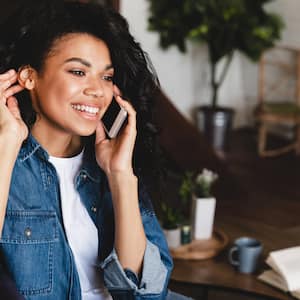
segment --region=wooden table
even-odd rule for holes
[[[203,293],[203,288],[207,290],[212,289],[223,289],[230,292],[246,294],[254,299],[263,299],[290,300],[294,298],[258,280],[256,277],[266,267],[264,260],[270,251],[292,246],[300,245],[300,226],[294,226],[298,224],[290,224],[288,219],[284,223],[281,214],[283,206],[274,204],[272,215],[260,216],[256,216],[247,210],[247,214],[242,215],[232,210],[232,205],[228,204],[223,207],[219,207],[216,214],[215,227],[223,230],[229,236],[229,244],[219,255],[211,259],[195,261],[187,260],[174,260],[174,269],[171,278],[171,282],[170,286],[178,291],[185,291],[185,294],[196,297],[196,299],[198,295],[200,300],[205,298],[199,296]],[[249,236],[254,237],[262,241],[264,247],[262,259],[258,269],[257,274],[248,275],[239,273],[228,263],[227,254],[235,239],[242,236]],[[300,204],[293,202],[290,206],[296,205],[290,209],[299,215],[300,209]],[[194,291],[193,295],[189,294],[189,290]],[[197,295],[197,288],[199,291]]]

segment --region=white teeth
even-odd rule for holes
[[[84,105],[76,104],[72,104],[72,108],[73,108],[79,111],[83,111],[93,114],[97,114],[99,110],[99,108],[95,107],[88,106]]]

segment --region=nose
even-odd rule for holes
[[[87,96],[91,96],[95,98],[101,97],[102,94],[101,93],[99,90],[91,89],[92,88],[87,88],[84,90],[84,94]]]
[[[84,90],[84,94],[87,96],[91,96],[95,98],[102,97],[104,95],[104,91],[101,82],[100,83],[98,79],[98,82],[92,81],[94,82],[90,82],[88,86],[86,86]]]

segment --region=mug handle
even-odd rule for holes
[[[233,246],[230,250],[228,255],[229,261],[232,265],[237,266],[239,265],[239,261],[238,260],[234,260],[233,257],[234,253],[239,250],[238,249],[238,247],[237,246]]]

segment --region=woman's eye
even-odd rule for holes
[[[107,75],[103,76],[103,78],[104,80],[112,82],[113,80],[113,76]]]
[[[69,72],[73,74],[74,75],[81,77],[85,75],[85,72],[84,72],[80,70],[70,70]]]

